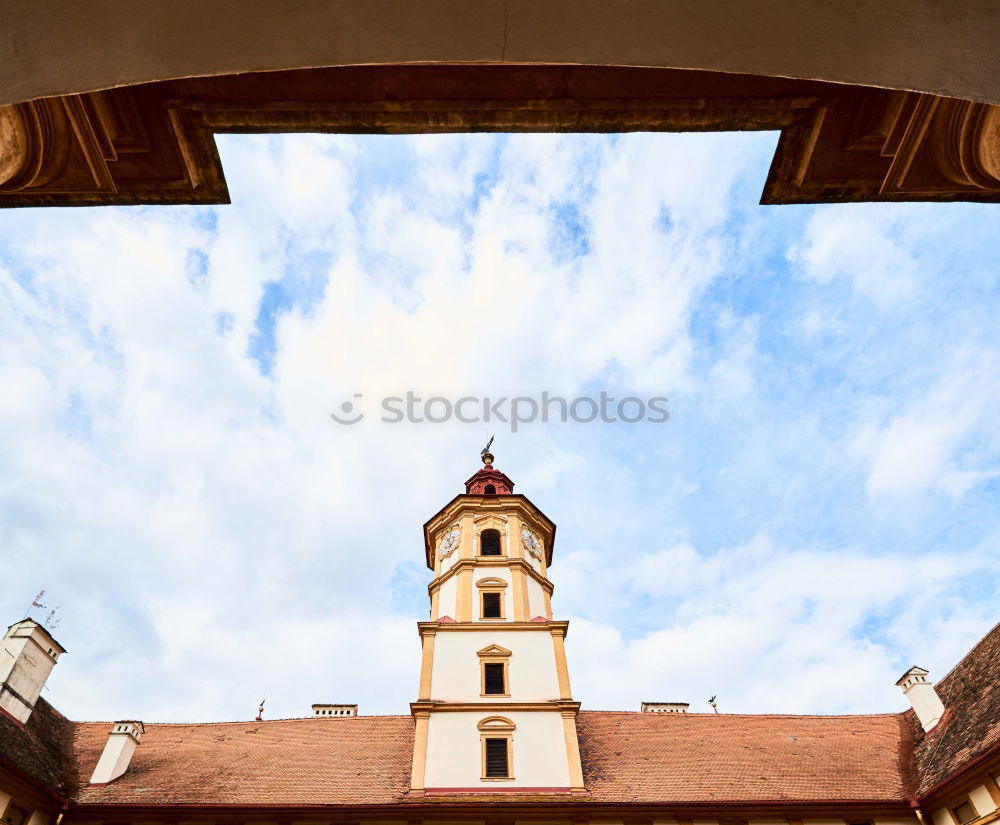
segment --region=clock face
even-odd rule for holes
[[[542,544],[536,535],[527,527],[522,530],[522,540],[525,547],[532,556],[539,560],[542,558]]]
[[[459,543],[460,535],[460,530],[455,526],[442,540],[439,549],[439,554],[441,558],[446,558],[452,554]]]

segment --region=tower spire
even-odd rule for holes
[[[513,495],[514,482],[497,468],[493,466],[494,456],[490,449],[494,440],[492,435],[480,454],[484,466],[466,481],[466,495]]]

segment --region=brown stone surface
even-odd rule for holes
[[[387,134],[486,131],[576,132],[781,130],[781,136],[761,200],[766,204],[866,201],[959,200],[1000,201],[1000,107],[924,94],[770,77],[687,70],[596,66],[496,65],[411,65],[335,67],[166,81],[112,90],[32,101],[0,107],[0,204],[10,206],[51,205],[226,203],[229,196],[213,136],[220,132],[330,132]]]

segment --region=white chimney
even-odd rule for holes
[[[142,721],[127,720],[115,722],[101,756],[90,780],[90,784],[106,784],[121,776],[127,769],[144,732],[144,727]]]
[[[929,671],[914,665],[895,683],[900,687],[910,702],[925,732],[929,731],[937,724],[944,712],[944,707],[933,686],[927,678]]]
[[[642,712],[659,713],[688,713],[689,703],[683,702],[642,702],[641,707]]]
[[[60,654],[66,652],[42,625],[31,619],[25,619],[9,626],[0,643],[0,707],[22,723],[27,722],[45,683]]]
[[[329,718],[340,718],[357,716],[358,708],[358,704],[312,704],[312,713],[313,717]]]

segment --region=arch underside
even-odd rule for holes
[[[765,204],[871,201],[1000,201],[1000,106],[924,93],[747,74],[626,66],[471,64],[344,66],[178,79],[28,101],[0,107],[0,205],[228,204],[229,194],[214,137],[218,133],[321,132],[391,134],[465,132],[589,132],[779,130],[780,137],[760,201]]]

